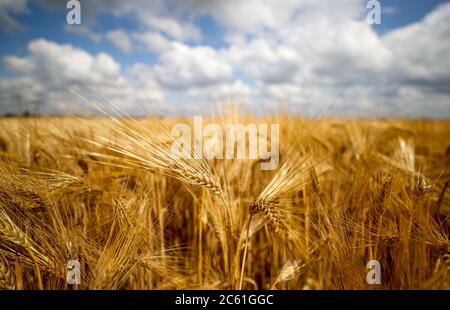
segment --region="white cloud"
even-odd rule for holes
[[[5,65],[8,70],[23,73],[28,73],[32,71],[33,70],[33,66],[34,64],[27,59],[25,58],[21,58],[14,56],[6,56],[5,55],[4,60]]]
[[[24,77],[16,78],[14,79],[0,78],[0,100],[2,103],[2,113],[6,111],[11,112],[17,112],[17,108],[27,108],[21,104],[28,105],[31,103],[37,102],[39,98],[38,94],[43,92],[41,84],[36,83],[30,76],[26,76]]]
[[[196,102],[202,102],[205,104],[209,104],[226,100],[231,98],[240,102],[249,102],[252,91],[250,87],[239,80],[235,80],[237,81],[226,83],[226,82],[215,84],[210,85],[205,87],[197,87],[191,88],[186,91],[186,95],[191,98],[189,100],[195,99]]]
[[[107,78],[111,80],[119,79],[120,65],[113,60],[109,55],[103,53],[93,56],[83,50],[68,44],[61,45],[42,39],[31,41],[28,47],[30,55],[22,60],[32,64],[32,70],[29,72],[31,76],[45,78],[48,82],[75,81],[79,81],[94,82],[101,81]]]
[[[220,24],[226,27],[243,32],[252,33],[257,33],[263,30],[277,30],[290,24],[294,21],[300,21],[316,20],[324,17],[334,20],[339,20],[353,18],[362,15],[364,0],[316,1],[318,0],[248,0],[244,1],[238,0],[230,0],[226,1],[218,0],[199,0],[197,5],[199,12],[213,16]]]
[[[113,30],[106,33],[106,38],[111,41],[114,45],[124,52],[126,53],[130,53],[133,49],[133,44],[128,34],[122,29],[115,29],[117,30]]]
[[[348,11],[339,8],[336,15],[334,5],[328,6],[329,3],[304,1],[297,14],[288,18],[270,30],[251,28],[252,34],[246,34],[249,30],[244,21],[240,31],[234,28],[227,36],[227,42],[231,45],[220,52],[235,69],[244,73],[248,79],[255,81],[254,93],[259,102],[281,101],[295,105],[308,105],[325,106],[335,101],[343,90],[342,98],[329,111],[361,114],[365,110],[365,116],[372,116],[382,111],[396,115],[413,115],[418,112],[428,116],[450,116],[450,108],[443,115],[442,105],[450,106],[450,98],[436,94],[440,91],[450,93],[450,57],[450,42],[448,38],[450,27],[446,21],[450,15],[450,4],[442,6],[417,23],[391,32],[381,38],[365,21],[358,9],[348,7]],[[425,98],[436,100],[436,110],[426,108]],[[411,86],[419,95],[412,96]],[[344,9],[351,2],[342,1]],[[272,27],[269,22],[265,27]]]
[[[239,31],[252,32],[265,27],[270,28],[276,28],[289,20],[302,3],[301,1],[293,0],[284,1],[274,0],[261,1],[257,0],[248,0],[244,1],[236,0],[223,1],[219,0],[205,0],[199,2],[199,11],[211,15],[222,25],[229,28],[238,29]]]
[[[450,43],[449,39],[450,27],[448,20],[450,16],[450,4],[446,4],[427,15],[423,20],[411,25],[393,31],[387,34],[383,39],[384,43],[393,53],[396,60],[393,65],[390,71],[391,78],[397,81],[411,85],[433,88],[437,91],[445,91],[450,95]]]
[[[300,13],[279,24],[277,28],[269,31],[259,30],[258,35],[246,35],[236,30],[232,31],[227,37],[230,47],[221,50],[221,54],[233,67],[255,83],[253,92],[258,102],[267,103],[283,102],[287,104],[307,106],[325,106],[333,102],[345,88],[347,83],[351,85],[344,94],[343,101],[351,101],[354,105],[372,95],[370,91],[355,91],[363,85],[377,81],[389,67],[393,57],[379,37],[363,19],[352,19],[359,14],[357,9],[352,8],[347,12],[338,10],[338,15],[334,16],[333,7],[327,9],[322,3],[305,1],[300,8]],[[320,9],[313,9],[314,5]],[[342,3],[349,5],[348,1]]]
[[[131,73],[123,74],[119,63],[106,53],[100,53],[96,55],[92,55],[85,51],[67,44],[62,45],[42,39],[38,39],[30,42],[28,46],[28,55],[24,57],[8,56],[3,59],[6,66],[9,70],[23,74],[20,78],[0,79],[0,90],[2,102],[10,102],[9,107],[19,104],[19,100],[23,104],[38,101],[44,103],[44,112],[53,113],[76,110],[79,99],[68,91],[72,90],[83,92],[91,88],[95,89],[103,96],[119,107],[133,111],[137,105],[149,105],[156,107],[165,108],[165,95],[153,77],[148,75],[139,79]],[[63,103],[70,105],[64,107]]]
[[[187,45],[177,42],[171,42],[171,49],[161,55],[159,63],[154,66],[155,77],[159,80],[162,85],[169,89],[185,89],[191,87],[207,86],[213,84],[232,81],[234,78],[231,66],[221,59],[217,51],[210,47],[202,46],[191,47]]]
[[[140,102],[144,102],[147,100],[159,102],[163,102],[165,99],[165,97],[161,90],[160,86],[157,82],[154,76],[152,69],[148,66],[144,64],[140,63],[136,63],[131,67],[127,73],[128,76],[135,81],[136,86],[140,91],[137,92],[136,95]]]
[[[285,45],[271,45],[268,41],[259,38],[246,42],[241,42],[236,45],[232,45],[226,50],[222,51],[223,57],[229,61],[234,67],[242,71],[253,79],[263,81],[269,83],[280,83],[293,80],[294,76],[300,68],[299,66],[302,61],[302,56],[293,49]]]

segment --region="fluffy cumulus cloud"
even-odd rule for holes
[[[4,59],[6,66],[9,70],[28,74],[31,78],[41,79],[51,84],[55,84],[70,81],[85,81],[90,83],[113,82],[120,80],[120,65],[116,62],[108,55],[104,53],[100,53],[96,56],[92,56],[83,50],[74,47],[70,45],[59,45],[48,41],[44,39],[39,39],[31,42],[28,46],[29,55],[25,57],[7,56]]]
[[[235,0],[224,1],[218,0],[200,0],[199,11],[212,15],[220,24],[226,27],[240,32],[251,33],[258,33],[262,30],[277,31],[287,26],[291,26],[293,22],[310,22],[325,17],[331,22],[347,19],[363,17],[365,5],[365,1],[359,0],[320,1],[310,0],[268,0],[264,1],[254,0],[243,1]]]
[[[14,77],[0,79],[1,96],[11,101],[18,98],[32,98],[46,102],[67,101],[60,90],[68,85],[88,84],[110,99],[128,105],[156,102],[162,106],[189,112],[204,111],[206,106],[229,97],[257,106],[284,102],[308,111],[317,111],[333,103],[327,111],[371,116],[375,114],[400,116],[411,115],[450,117],[450,23],[450,4],[441,5],[421,20],[380,35],[365,21],[366,1],[360,0],[318,1],[314,0],[233,0],[223,1],[219,0],[95,1],[87,0],[82,2],[85,23],[79,32],[100,43],[108,40],[121,51],[130,56],[135,52],[150,53],[155,60],[150,63],[138,63],[124,67],[106,53],[91,54],[74,46],[55,43],[41,39],[30,42],[27,56],[8,56],[3,59],[5,68],[14,73]],[[133,18],[139,26],[135,29],[107,29],[102,38],[88,30],[105,13],[120,18]],[[25,0],[16,2],[0,1],[0,22],[12,29],[19,27],[13,15],[27,12],[27,4]],[[205,35],[198,21],[206,15],[222,30],[219,47],[208,46],[204,41]],[[35,0],[47,8],[61,8],[61,1],[49,0]],[[383,14],[395,14],[395,8],[386,7]],[[26,89],[26,94],[16,95]]]
[[[447,4],[425,17],[422,21],[388,33],[383,39],[384,44],[393,52],[395,60],[392,64],[390,75],[393,79],[409,86],[415,86],[441,92],[450,93],[450,42],[449,38],[450,32],[450,27],[448,23],[450,15],[450,4]]]
[[[221,59],[218,54],[212,47],[202,46],[191,47],[181,43],[173,42],[170,49],[163,53],[160,58],[160,63],[156,64],[154,69],[157,78],[167,89],[185,89],[191,87],[198,87],[230,81],[233,79],[232,67]]]
[[[287,0],[282,2],[275,0],[269,0],[265,1],[253,0],[242,1],[238,0],[223,1],[219,0],[201,0],[198,5],[198,9],[201,13],[212,15],[222,26],[242,32],[256,32],[264,28],[269,29],[276,29],[282,26],[291,19],[298,9],[303,5],[302,1],[294,0]]]
[[[222,16],[232,15],[227,3],[212,1],[208,7],[218,9],[219,21],[228,24],[230,31],[227,37],[228,47],[222,51],[224,58],[247,77],[256,82],[254,92],[260,102],[280,101],[312,108],[317,111],[331,103],[333,113],[351,113],[369,116],[376,114],[400,116],[408,115],[415,116],[419,115],[443,117],[450,117],[449,77],[450,71],[449,57],[450,45],[448,38],[450,27],[444,20],[450,18],[450,4],[441,6],[416,23],[390,32],[383,36],[378,35],[365,20],[363,10],[352,1],[338,1],[340,5],[314,1],[296,1],[297,7],[287,10],[290,14],[277,11],[284,18],[276,19],[271,17],[269,7],[277,5],[270,1],[257,3],[254,7],[267,6],[261,10],[263,18],[254,17],[250,20]],[[240,7],[236,1],[236,12],[245,12],[251,0]]]
[[[99,93],[116,105],[122,108],[129,108],[136,104],[146,105],[153,104],[156,108],[165,101],[164,94],[151,76],[146,76],[145,81],[133,78],[132,74],[122,74],[120,66],[112,57],[105,53],[100,53],[92,55],[83,50],[67,44],[61,45],[43,39],[39,39],[30,42],[28,46],[28,55],[24,57],[8,56],[3,59],[5,66],[11,71],[23,75],[17,78],[0,78],[0,84],[1,102],[11,102],[16,106],[23,104],[43,104],[43,112],[52,113],[58,113],[66,111],[78,112],[80,108],[73,104],[79,102],[76,96],[85,97],[84,92],[89,89]]]
[[[275,84],[293,80],[295,75],[300,69],[301,60],[302,56],[294,49],[288,46],[281,44],[273,44],[263,39],[257,38],[247,41],[238,42],[232,45],[227,49],[222,51],[223,56],[227,61],[253,79],[267,83],[273,83]]]

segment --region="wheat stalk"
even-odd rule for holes
[[[26,235],[15,225],[7,214],[3,209],[0,209],[0,232],[2,237],[7,240],[15,244],[27,249],[31,249],[32,251],[36,251],[32,245],[32,243]]]
[[[275,289],[277,284],[291,280],[299,276],[306,265],[305,263],[302,263],[302,260],[298,260],[294,261],[287,261],[282,267],[278,273],[271,287],[272,290]]]
[[[53,265],[50,258],[40,252],[34,242],[18,227],[14,223],[3,209],[0,209],[0,237],[21,247],[27,251],[36,267],[36,268],[39,275],[39,269],[38,265],[42,267],[47,271],[51,271],[52,273],[59,274],[59,273],[54,271]]]
[[[118,155],[125,156],[125,158],[115,158],[123,165],[133,167],[138,167],[150,170],[158,170],[167,175],[188,183],[201,186],[221,197],[223,201],[223,194],[220,184],[216,179],[215,175],[212,168],[202,154],[195,154],[194,158],[200,156],[201,160],[191,160],[180,158],[176,155],[172,154],[171,150],[166,147],[169,142],[177,143],[161,122],[157,119],[153,119],[154,132],[151,131],[125,112],[111,103],[93,88],[89,88],[99,100],[105,104],[104,109],[90,102],[80,94],[76,94],[83,101],[105,115],[115,115],[110,118],[112,124],[106,125],[104,134],[98,134],[94,135],[96,139],[84,139],[84,141],[97,146],[106,148]],[[90,155],[99,156],[109,159],[114,159],[114,156],[98,153],[96,154],[90,153]]]
[[[289,226],[283,218],[282,210],[277,206],[277,201],[256,200],[250,207],[250,214],[255,215],[259,213],[262,213],[265,220],[273,230],[275,234],[279,234],[284,231],[288,231]]]
[[[3,254],[0,253],[0,289],[13,290],[15,289],[15,280],[14,273]]]

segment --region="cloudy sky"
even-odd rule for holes
[[[370,25],[366,20],[367,0],[336,0],[332,1],[298,0],[187,0],[121,1],[81,0],[81,25],[68,25],[66,21],[66,0],[0,0],[0,114],[28,109],[37,109],[42,113],[66,113],[81,103],[78,94],[97,92],[114,104],[132,113],[148,107],[167,114],[207,114],[230,98],[258,113],[281,105],[302,113],[368,117],[375,116],[450,118],[450,1],[420,0],[381,0],[381,25]]]

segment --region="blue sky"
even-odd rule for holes
[[[427,14],[433,10],[438,6],[449,1],[437,0],[414,1],[408,0],[388,0],[384,1],[380,1],[381,6],[387,8],[392,8],[393,12],[385,14],[384,13],[382,23],[379,25],[374,25],[374,29],[380,33],[383,33],[396,28],[403,27],[409,24],[416,22],[420,20]]]
[[[67,25],[65,1],[47,0],[0,0],[0,58],[0,113],[13,112],[19,106],[26,108],[38,102],[43,113],[65,113],[70,105],[79,104],[69,89],[82,92],[86,85],[94,88],[112,102],[132,112],[136,105],[151,107],[168,114],[208,113],[219,103],[231,98],[256,111],[282,103],[291,105],[293,110],[316,111],[333,101],[343,91],[341,98],[327,112],[331,114],[371,116],[450,117],[449,98],[450,94],[449,29],[450,8],[449,1],[426,0],[401,0],[381,1],[381,25],[369,25],[365,19],[367,0],[340,0],[325,4],[314,1],[254,1],[194,1],[104,1],[80,0],[82,25]]]

